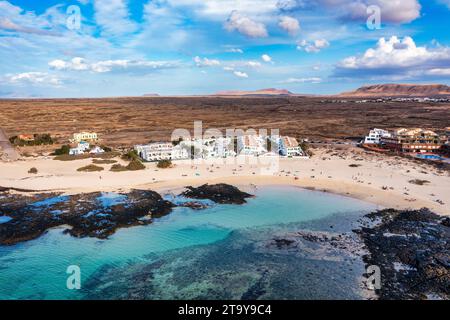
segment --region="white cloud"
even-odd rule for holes
[[[283,16],[280,18],[279,25],[280,27],[291,35],[296,35],[300,30],[300,25],[299,21],[295,18],[287,16]]]
[[[368,17],[367,12],[367,7],[374,5],[379,7],[381,11],[381,19],[382,23],[408,23],[420,17],[421,6],[417,0],[379,0],[347,1],[340,0],[341,4],[341,10],[347,13],[347,17],[351,19],[365,20]],[[324,0],[329,2],[331,0]]]
[[[272,62],[272,58],[267,54],[263,54],[261,57],[261,59],[265,62],[270,63],[268,62]]]
[[[231,10],[235,10],[243,14],[254,17],[258,16],[262,17],[267,16],[278,10],[277,5],[278,0],[224,0],[166,0],[172,6],[189,7],[193,9],[194,13],[208,19],[221,20],[227,16]]]
[[[264,24],[257,22],[235,10],[231,12],[231,13],[224,25],[225,29],[229,31],[237,31],[246,36],[254,38],[263,37],[267,37],[268,33]]]
[[[194,59],[194,61],[198,67],[205,67],[220,66],[221,64],[222,63],[218,60],[214,59],[209,59],[205,57],[203,58],[198,57],[200,56],[196,56]]]
[[[130,15],[128,10],[126,0],[94,0],[95,18],[99,26],[101,26],[103,33],[110,36],[117,36],[125,34],[134,32],[138,29],[137,24],[130,19]]]
[[[234,71],[233,74],[238,77],[241,78],[248,78],[248,74],[244,72],[238,71]]]
[[[225,51],[227,52],[234,53],[238,53],[242,54],[245,52],[242,49],[238,48],[230,48]]]
[[[51,68],[56,70],[81,71],[90,71],[98,73],[115,72],[125,71],[126,72],[147,72],[160,69],[167,69],[179,67],[181,65],[176,61],[160,61],[138,60],[106,60],[89,63],[84,58],[76,57],[69,61],[57,60],[50,61],[48,64]]]
[[[405,37],[401,39],[393,35],[390,39],[380,38],[374,48],[368,48],[363,55],[357,56],[351,56],[343,60],[337,64],[336,75],[350,75],[359,74],[363,76],[378,76],[389,75],[409,77],[424,74],[445,75],[445,70],[450,64],[450,47],[444,47],[428,48],[424,46],[417,46],[412,37]]]
[[[450,68],[434,68],[436,69],[432,69],[426,72],[428,75],[445,76],[450,76]]]
[[[56,76],[41,72],[27,72],[23,73],[13,74],[6,75],[6,80],[11,84],[28,84],[35,85],[50,86],[54,86],[58,87],[62,84],[62,80]]]
[[[318,77],[312,77],[308,78],[289,78],[279,82],[288,84],[291,83],[318,83],[322,82],[322,79]]]
[[[246,67],[244,66],[255,68],[261,67],[261,63],[257,61],[244,61],[242,62],[233,64],[235,65],[242,66]]]
[[[323,49],[329,47],[329,45],[330,45],[328,41],[324,39],[319,39],[311,42],[309,42],[305,40],[300,41],[297,46],[298,51],[299,50],[303,50],[306,52],[311,53],[315,53],[319,52]]]

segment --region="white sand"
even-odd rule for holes
[[[450,215],[450,184],[449,173],[439,172],[430,165],[420,164],[401,158],[388,157],[380,154],[370,153],[354,148],[343,151],[330,150],[323,148],[314,150],[314,156],[310,159],[280,159],[279,170],[275,175],[262,175],[258,164],[204,164],[195,166],[189,161],[177,161],[174,168],[166,169],[157,169],[155,163],[146,163],[147,169],[141,171],[109,172],[110,165],[100,165],[106,169],[101,172],[87,173],[77,172],[76,169],[92,163],[92,159],[88,159],[64,162],[45,158],[28,159],[10,163],[0,163],[0,186],[43,191],[62,191],[68,194],[97,191],[126,191],[133,188],[145,188],[158,191],[178,189],[188,185],[199,185],[205,183],[229,183],[247,189],[254,185],[291,185],[317,189],[350,196],[386,207],[402,209],[427,207],[437,213]],[[431,183],[420,186],[408,182],[413,179],[427,180]],[[38,175],[27,174],[30,167],[37,167]],[[360,164],[355,168],[349,167],[350,164]],[[444,201],[441,205],[437,200]]]

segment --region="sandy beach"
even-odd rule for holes
[[[386,207],[398,209],[415,209],[426,207],[437,213],[445,215],[450,215],[450,205],[448,195],[450,188],[449,172],[440,171],[432,166],[398,157],[391,157],[365,151],[359,148],[347,147],[340,149],[323,147],[313,150],[314,154],[310,159],[280,158],[276,171],[269,174],[260,169],[268,164],[265,159],[253,159],[253,163],[239,163],[240,159],[228,159],[229,163],[208,163],[195,164],[187,160],[174,162],[174,168],[158,169],[155,163],[146,163],[146,170],[137,171],[115,172],[109,171],[111,164],[101,165],[106,170],[99,172],[78,172],[77,169],[92,163],[92,159],[68,161],[59,161],[49,157],[26,158],[21,161],[0,163],[0,186],[5,187],[43,191],[58,191],[70,194],[98,191],[127,191],[131,189],[149,189],[161,192],[172,192],[189,185],[197,186],[206,183],[228,183],[250,191],[256,187],[266,185],[290,185],[341,194],[377,204],[381,208]],[[38,174],[29,174],[28,170],[32,167],[38,168]],[[416,179],[427,181],[421,185],[409,182]],[[116,159],[120,164],[123,160]]]

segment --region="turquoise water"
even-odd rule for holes
[[[442,161],[450,163],[450,159],[448,158],[443,157],[438,155],[432,154],[417,154],[414,156],[421,159],[430,160]]]
[[[241,242],[247,245],[252,245],[260,235],[265,236],[288,227],[313,221],[319,221],[333,217],[339,221],[350,214],[361,214],[374,209],[373,205],[364,202],[341,196],[289,187],[266,187],[256,191],[256,196],[243,206],[231,205],[217,205],[204,210],[194,210],[187,208],[176,208],[173,213],[156,221],[150,225],[121,229],[107,240],[88,238],[79,239],[63,234],[63,228],[53,229],[38,239],[13,246],[0,247],[0,299],[80,299],[92,296],[106,284],[101,280],[105,269],[114,269],[117,275],[126,270],[133,270],[142,265],[146,266],[160,259],[171,259],[170,269],[179,264],[180,257],[191,262],[183,264],[183,268],[198,268],[207,250],[218,249],[227,241],[232,241],[228,245]],[[81,269],[82,288],[86,282],[88,287],[81,290],[67,290],[66,285],[66,270],[69,265],[78,265]],[[208,263],[215,265],[220,264],[222,257],[214,255],[214,260],[208,259]],[[157,298],[176,298],[176,296],[160,292]],[[107,295],[102,292],[102,298],[118,298],[118,293]],[[113,276],[104,281],[113,286],[115,281]],[[189,260],[190,253],[197,254],[198,260]],[[127,283],[120,282],[122,290],[127,291]],[[265,255],[265,264],[273,257]],[[254,253],[255,265],[260,254]],[[177,283],[181,285],[186,279],[180,278]],[[108,201],[115,198],[107,195]],[[235,254],[245,251],[239,249]]]

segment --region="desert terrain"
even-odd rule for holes
[[[409,127],[422,127],[438,131],[450,125],[450,103],[391,102],[383,103],[370,102],[362,104],[355,103],[350,99],[345,103],[332,101],[321,97],[314,98],[290,96],[270,97],[152,97],[85,99],[0,100],[0,126],[10,136],[23,133],[49,133],[56,137],[60,143],[66,143],[75,131],[96,131],[106,145],[130,147],[134,144],[169,139],[172,131],[177,128],[193,129],[193,121],[202,120],[204,128],[232,128],[279,129],[282,134],[319,141],[361,137],[374,127],[388,128]]]

